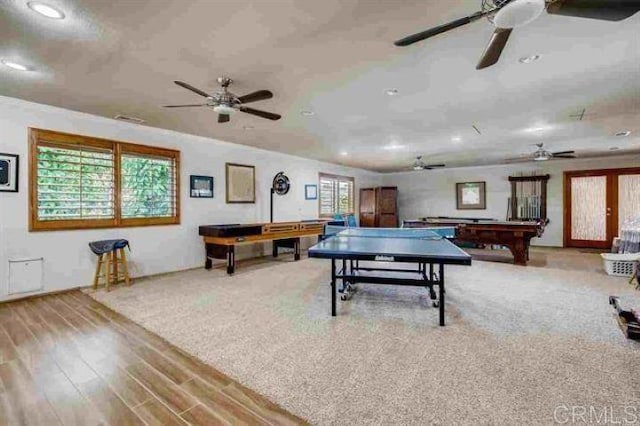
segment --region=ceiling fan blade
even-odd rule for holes
[[[190,85],[184,82],[180,81],[174,81],[174,83],[182,87],[202,96],[208,98],[212,98],[214,97],[210,95],[205,92]]]
[[[563,158],[565,159],[576,158],[576,156],[572,154],[566,154],[556,155],[554,154],[552,158]]]
[[[553,14],[576,17],[612,21],[620,21],[630,17],[640,10],[640,1],[636,0],[560,0],[547,6],[547,13]]]
[[[167,108],[174,108],[191,107],[198,107],[207,106],[207,104],[186,104],[184,105],[166,105],[162,107]]]
[[[266,90],[261,90],[239,97],[238,100],[243,104],[272,98],[274,94],[270,91]]]
[[[262,117],[267,119],[274,120],[279,120],[281,117],[281,115],[264,111],[254,109],[247,107],[241,106],[240,105],[239,110],[246,113]]]
[[[555,156],[570,155],[575,153],[574,149],[569,151],[553,152],[552,154],[555,158]]]
[[[431,164],[429,165],[425,165],[424,168],[426,169],[428,169],[441,168],[446,166],[443,164]]]
[[[229,122],[230,120],[230,115],[226,114],[219,114],[218,117],[218,123],[222,123]]]
[[[512,29],[508,29],[496,28],[488,45],[476,67],[477,70],[483,69],[495,64],[498,61],[512,31]]]
[[[403,38],[394,42],[394,46],[404,47],[426,39],[445,32],[465,25],[475,21],[487,15],[488,13],[479,11],[472,15],[452,21],[446,24],[435,27]]]
[[[504,160],[507,163],[515,163],[528,162],[533,161],[533,158],[528,156],[526,156],[524,157],[508,158]]]

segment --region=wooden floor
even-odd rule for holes
[[[124,317],[105,307],[79,291],[0,304],[0,424],[5,425],[163,425],[188,424],[209,425],[232,424],[305,424],[303,420],[292,415],[211,367],[200,362]]]

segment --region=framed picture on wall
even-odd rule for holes
[[[190,175],[190,198],[214,198],[214,180],[212,176],[208,176]]]
[[[250,165],[246,165],[231,163],[226,163],[226,203],[255,203],[255,167]]]
[[[19,155],[0,153],[0,192],[18,192],[19,170]]]
[[[305,200],[317,200],[318,196],[317,185],[313,184],[306,184],[305,187]]]
[[[486,182],[465,182],[456,184],[456,205],[458,210],[465,210],[486,209]]]

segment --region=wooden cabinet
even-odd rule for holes
[[[375,227],[376,203],[376,199],[375,188],[360,188],[360,203],[359,226],[364,227]]]
[[[397,197],[397,187],[378,187],[374,188],[360,188],[360,202],[359,223],[361,227],[388,227],[393,228],[398,226]]]

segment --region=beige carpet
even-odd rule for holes
[[[292,412],[316,424],[546,424],[565,419],[573,406],[591,406],[618,414],[632,406],[640,416],[640,345],[624,340],[606,300],[610,293],[622,294],[625,301],[640,306],[640,293],[632,290],[622,278],[607,277],[602,271],[597,256],[559,250],[548,256],[551,265],[544,268],[475,261],[473,267],[447,267],[447,327],[437,327],[437,309],[432,308],[425,289],[363,285],[350,302],[339,302],[337,318],[329,316],[328,261],[305,259],[296,263],[281,260],[264,265],[239,267],[237,275],[228,278],[222,270],[199,270],[139,281],[131,287],[93,294],[95,298],[266,396]]]

